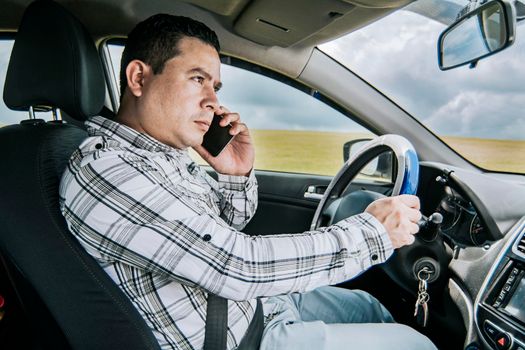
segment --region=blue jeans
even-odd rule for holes
[[[376,299],[366,292],[332,287],[322,287],[308,293],[298,293],[268,298],[263,302],[265,317],[265,328],[260,349],[265,350],[284,349],[291,350],[298,349],[302,350],[306,349],[321,350],[329,349],[410,350],[435,350],[436,348],[428,338],[409,327],[395,323],[390,313]]]

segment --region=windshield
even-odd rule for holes
[[[457,13],[470,1],[420,0],[364,28],[321,46],[321,50],[335,59],[379,90],[437,135],[454,150],[478,166],[489,170],[525,173],[525,25],[519,21],[516,30],[516,41],[510,48],[480,61],[475,68],[465,66],[443,72],[438,68],[437,55],[437,43],[440,33],[455,20]]]

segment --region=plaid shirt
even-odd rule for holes
[[[208,291],[228,299],[228,350],[237,347],[253,316],[256,305],[255,298],[311,290],[319,286],[338,283],[351,278],[374,264],[384,262],[392,252],[391,243],[382,225],[368,213],[357,215],[326,228],[298,234],[283,234],[264,236],[250,236],[239,232],[253,215],[257,205],[257,185],[253,172],[247,177],[218,175],[218,183],[192,161],[186,151],[172,148],[123,125],[101,117],[93,117],[86,124],[90,135],[74,153],[62,178],[60,189],[61,209],[71,231],[131,300],[153,331],[163,349],[200,349],[203,345]]]

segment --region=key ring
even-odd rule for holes
[[[430,295],[427,293],[423,293],[419,294],[416,302],[418,303],[416,304],[424,304],[428,302],[430,298]]]
[[[430,275],[430,270],[425,266],[418,272],[417,276],[420,281],[425,281],[425,282],[429,280],[431,273]],[[424,278],[420,275],[425,272],[426,278]]]

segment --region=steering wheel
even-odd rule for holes
[[[397,161],[394,167],[396,174],[393,189],[390,195],[409,194],[416,194],[419,178],[419,163],[417,155],[413,146],[407,139],[401,136],[388,134],[374,138],[366,144],[346,162],[328,186],[319,204],[312,220],[311,229],[330,225],[350,216],[363,212],[370,203],[377,199],[385,196],[376,192],[361,190],[350,192],[349,187],[350,183],[366,164],[384,152],[392,151],[394,157]]]
[[[366,144],[346,162],[328,186],[318,206],[311,225],[311,229],[330,225],[350,216],[362,213],[371,202],[386,195],[371,191],[363,190],[350,191],[350,184],[357,174],[373,159],[384,152],[391,151],[397,162],[394,165],[395,180],[391,195],[408,194],[416,195],[419,178],[419,161],[414,148],[408,140],[398,135],[383,135],[372,140]],[[439,288],[444,288],[446,280],[438,271],[446,271],[449,259],[440,239],[432,242],[420,240],[416,234],[416,241],[411,245],[396,249],[392,257],[385,263],[380,265],[381,269],[400,286],[411,293],[417,291],[418,282],[417,275],[419,267],[429,262],[429,257],[433,262],[433,266],[436,272],[433,278]]]

